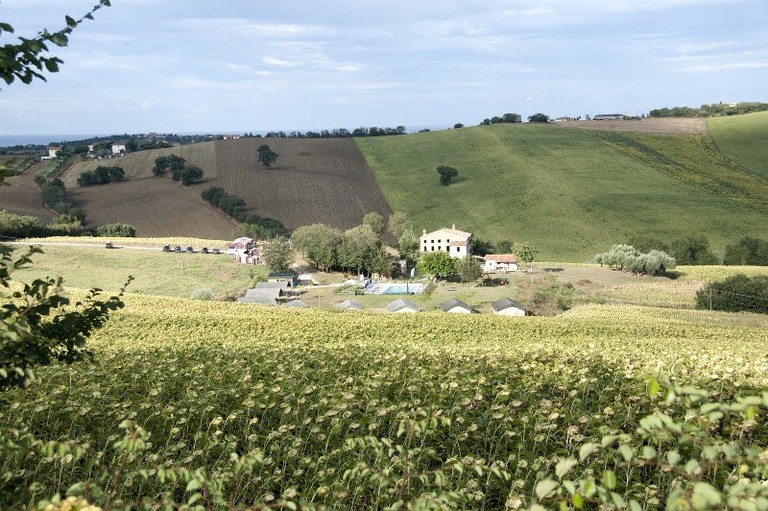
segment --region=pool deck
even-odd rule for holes
[[[367,287],[365,290],[366,294],[374,294],[378,295],[389,294],[420,294],[425,290],[425,285],[420,283],[411,283],[407,285],[408,292],[406,292],[406,283],[378,283]],[[387,293],[387,290],[391,287],[395,287],[402,290],[402,292],[393,292]]]

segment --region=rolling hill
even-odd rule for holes
[[[552,125],[519,124],[486,126],[417,134],[406,137],[370,138],[357,140],[392,209],[405,211],[419,228],[431,229],[452,224],[488,240],[530,241],[540,249],[540,260],[586,260],[615,243],[626,242],[632,235],[650,235],[667,241],[693,234],[705,234],[717,251],[745,235],[768,237],[768,180],[720,153],[708,133],[658,134],[567,129]],[[442,164],[459,170],[459,178],[448,187],[440,186],[435,168]],[[768,117],[750,118],[751,127],[739,127],[749,134],[768,124]]]
[[[365,214],[375,210],[387,217],[391,212],[355,143],[349,139],[280,139],[244,138],[180,146],[173,148],[132,153],[117,160],[80,162],[68,171],[64,179],[75,203],[86,210],[90,218],[98,223],[112,222],[114,216],[125,215],[125,222],[136,226],[138,236],[182,235],[215,238],[228,237],[236,224],[229,219],[214,218],[223,215],[203,202],[199,192],[213,186],[222,187],[230,194],[243,198],[249,207],[247,212],[279,219],[290,229],[317,222],[326,223],[344,229],[358,225]],[[151,170],[157,156],[175,154],[205,170],[204,182],[186,188],[170,180],[153,176]],[[127,179],[124,183],[78,188],[76,184],[77,177],[83,172],[104,164],[123,166]],[[266,142],[280,157],[276,165],[268,169],[261,168],[257,160],[257,147]],[[161,226],[165,223],[173,232],[164,232]],[[110,204],[121,205],[107,214]],[[140,204],[140,209],[131,205]]]
[[[376,210],[386,216],[394,209],[407,213],[419,231],[454,224],[487,241],[530,241],[540,249],[537,259],[583,261],[635,235],[650,235],[668,242],[687,235],[705,234],[717,252],[746,235],[768,237],[768,149],[761,142],[768,138],[768,113],[711,119],[648,119],[640,121],[494,125],[399,136],[353,139],[273,139],[251,138],[218,141],[136,153],[105,163],[122,165],[126,172],[127,182],[79,189],[75,183],[79,174],[105,162],[78,162],[64,177],[74,203],[85,209],[92,224],[124,222],[136,225],[139,236],[186,236],[227,238],[235,224],[232,220],[202,201],[200,191],[217,185],[247,201],[249,212],[281,220],[289,229],[319,221],[344,229],[358,224],[365,213]],[[205,182],[187,188],[150,173],[156,157],[174,153],[205,170]],[[8,179],[17,186],[0,190],[0,207],[14,211],[44,213],[29,175]],[[263,170],[257,163],[256,148],[266,142],[281,156],[275,167]],[[441,164],[457,168],[460,177],[448,187],[440,186],[435,168]]]

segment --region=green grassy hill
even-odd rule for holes
[[[358,139],[358,143],[392,209],[407,212],[418,229],[430,230],[455,223],[457,228],[473,231],[478,237],[492,241],[530,241],[540,249],[539,259],[584,261],[615,243],[624,242],[633,235],[648,234],[668,241],[691,234],[705,234],[717,251],[745,235],[768,236],[768,180],[731,162],[718,151],[708,134],[661,135],[592,131],[525,124],[486,126],[417,134],[411,136]],[[435,168],[442,164],[459,170],[459,178],[448,187],[440,186]]]
[[[729,158],[749,170],[768,178],[768,125],[768,111],[740,116],[712,118],[708,122],[708,128],[719,150]]]

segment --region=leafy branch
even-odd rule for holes
[[[9,85],[18,79],[25,84],[29,84],[36,78],[46,81],[44,72],[54,73],[59,71],[59,65],[64,62],[59,58],[54,56],[47,56],[50,44],[60,47],[64,47],[68,45],[70,35],[74,29],[86,20],[93,20],[93,14],[101,8],[110,6],[110,0],[100,0],[98,4],[93,6],[90,11],[78,19],[65,15],[65,27],[55,32],[49,32],[46,28],[34,38],[18,37],[20,43],[0,46],[0,76]],[[14,33],[13,27],[7,23],[0,22],[0,37],[4,32]]]

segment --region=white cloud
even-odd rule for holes
[[[297,67],[302,65],[302,61],[280,59],[275,57],[267,56],[262,58],[262,62],[266,64],[283,68],[292,68]]]

